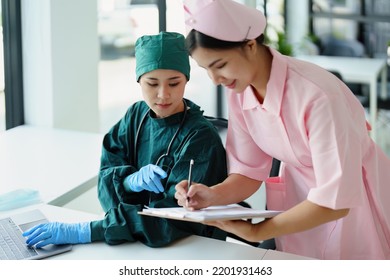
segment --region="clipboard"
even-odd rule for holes
[[[204,222],[220,220],[236,220],[241,219],[264,218],[271,218],[281,213],[283,211],[264,210],[260,210],[244,207],[240,205],[236,204],[229,204],[231,205],[217,206],[212,206],[198,210],[188,210],[182,207],[158,208],[146,208],[138,212],[141,215],[152,216],[156,217],[172,219],[193,222]]]

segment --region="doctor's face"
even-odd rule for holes
[[[251,70],[253,66],[250,60],[245,54],[243,48],[237,48],[225,50],[219,50],[197,47],[191,55],[200,67],[206,69],[209,76],[215,85],[222,85],[230,89],[236,93],[241,93],[250,85],[253,79],[253,73]]]
[[[187,80],[184,74],[175,70],[158,69],[142,75],[139,82],[141,87],[143,98],[150,108],[156,115],[157,117],[162,118],[175,114],[184,110],[183,98],[185,87]]]

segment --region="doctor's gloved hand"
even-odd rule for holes
[[[91,243],[91,231],[89,222],[84,223],[66,224],[67,223],[52,222],[48,223],[40,224],[24,232],[23,236],[27,237],[26,242],[28,246],[35,246],[37,249],[50,244],[68,244]]]
[[[124,186],[127,191],[130,190],[134,192],[139,192],[145,190],[150,191],[156,193],[164,192],[164,188],[161,183],[161,179],[167,178],[166,172],[157,165],[150,164],[143,167],[138,171],[126,177],[124,181]]]

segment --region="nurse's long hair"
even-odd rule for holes
[[[248,40],[241,41],[237,42],[226,41],[217,39],[195,30],[193,28],[188,34],[185,40],[186,46],[190,56],[196,48],[199,47],[210,49],[215,49],[224,50],[243,47],[248,41]],[[255,39],[258,45],[263,45],[264,41],[264,35],[262,34]]]

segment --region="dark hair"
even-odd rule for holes
[[[196,30],[192,29],[187,36],[185,40],[187,51],[191,54],[198,47],[206,48],[211,49],[229,49],[242,47],[244,45],[249,41],[247,40],[236,42],[226,41],[217,39],[209,36]],[[264,35],[262,34],[255,39],[260,46],[264,43]]]

